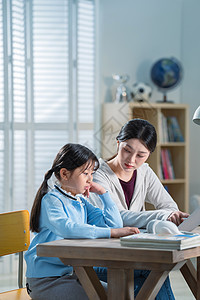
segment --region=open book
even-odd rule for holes
[[[199,207],[194,211],[193,212],[193,213],[181,223],[178,227],[179,230],[184,231],[191,231],[197,227],[199,224],[200,226],[200,207]]]

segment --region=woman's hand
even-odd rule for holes
[[[90,192],[95,193],[99,195],[101,195],[105,193],[106,193],[106,191],[102,186],[95,182],[91,182],[90,185],[90,186],[83,194],[84,196],[89,197],[89,194]]]
[[[176,211],[172,213],[171,213],[167,219],[167,220],[172,222],[176,224],[177,226],[181,224],[184,220],[186,218],[190,216],[188,215],[190,214],[179,211]]]
[[[112,228],[111,231],[111,238],[117,238],[130,235],[135,234],[141,233],[140,232],[140,230],[136,227],[124,227],[122,228]]]

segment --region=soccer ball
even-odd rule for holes
[[[150,98],[152,94],[152,88],[147,84],[142,82],[138,82],[138,83],[133,84],[131,94],[134,101],[142,102],[145,101],[149,101]]]

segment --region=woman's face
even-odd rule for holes
[[[148,158],[150,154],[150,151],[137,139],[129,139],[127,140],[119,143],[118,153],[117,158],[119,164],[122,169],[127,172],[132,172],[140,167]]]

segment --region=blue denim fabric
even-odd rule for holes
[[[169,279],[169,277],[167,277],[155,299],[158,300],[175,300],[175,298],[172,291]],[[134,295],[136,296],[148,276],[150,272],[151,271],[141,270],[134,270]],[[94,269],[98,276],[101,281],[107,282],[107,268],[98,267],[94,267]]]

